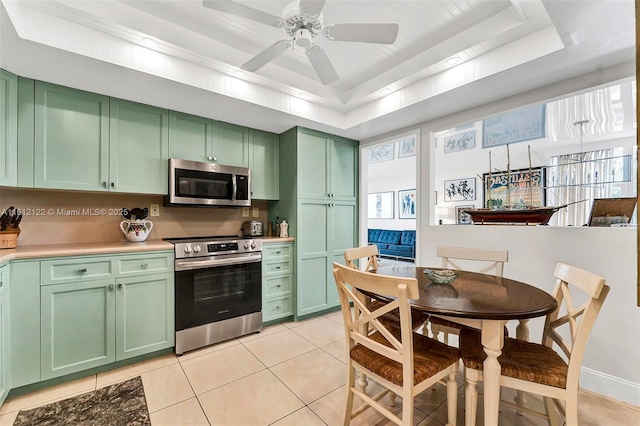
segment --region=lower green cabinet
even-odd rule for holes
[[[11,362],[10,339],[9,293],[9,265],[0,266],[0,405],[2,404],[11,388]]]
[[[265,243],[263,251],[262,271],[263,275],[263,322],[267,322],[292,316],[294,313],[294,298],[293,293],[294,289],[293,252],[293,243]]]

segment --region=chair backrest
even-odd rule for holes
[[[609,293],[610,287],[605,284],[606,279],[588,271],[573,266],[558,262],[553,275],[557,280],[553,294],[558,304],[558,308],[546,317],[542,343],[550,347],[556,343],[568,359],[568,367],[567,388],[578,385],[581,366],[587,341],[603,303]],[[587,301],[578,307],[574,307],[572,295],[572,290],[581,292],[586,294]],[[564,334],[569,336],[569,341],[565,340],[557,329],[566,325],[570,328]],[[564,315],[559,316],[562,311]]]
[[[482,267],[478,270],[472,272],[486,273],[492,271],[495,275],[502,278],[504,263],[508,261],[508,250],[503,250],[483,249],[459,247],[437,246],[437,255],[442,258],[442,267],[460,270],[470,270],[466,265],[463,267],[455,261],[475,261],[482,262]]]
[[[333,267],[334,276],[338,290],[344,321],[346,335],[349,341],[349,350],[357,344],[361,344],[371,350],[403,365],[403,384],[413,384],[413,342],[409,300],[419,298],[418,282],[415,278],[402,278],[369,273],[348,267],[334,262]],[[379,318],[394,309],[399,309],[401,340],[398,340]],[[360,291],[365,291],[397,298],[393,301],[384,305],[372,312],[364,301],[365,296]],[[379,343],[371,338],[371,331],[377,331],[390,343],[391,347]],[[355,309],[351,309],[352,302]]]
[[[345,249],[344,254],[345,261],[347,266],[356,269],[361,269],[354,261],[360,259],[368,259],[363,270],[368,271],[374,271],[378,269],[378,257],[379,253],[377,245],[370,245],[366,246],[349,249]],[[364,265],[361,261],[359,265]]]

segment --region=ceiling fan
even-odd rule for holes
[[[396,40],[399,28],[398,23],[343,23],[324,25],[322,10],[326,0],[297,0],[290,3],[284,8],[281,18],[234,1],[210,0],[203,0],[203,6],[282,29],[289,35],[290,39],[279,40],[241,66],[243,70],[255,72],[282,53],[294,44],[306,49],[306,54],[323,85],[330,84],[338,80],[339,76],[327,55],[320,45],[314,43],[314,38],[321,34],[330,40],[386,44],[393,44]]]

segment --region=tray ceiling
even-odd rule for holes
[[[251,104],[315,121],[343,130],[369,122],[479,81],[540,60],[555,54],[559,60],[585,43],[591,50],[582,60],[633,47],[633,15],[633,1],[599,1],[480,0],[406,1],[327,0],[323,10],[325,23],[362,22],[398,22],[400,29],[396,42],[392,45],[332,41],[320,36],[314,40],[324,48],[341,79],[327,86],[321,84],[302,48],[289,49],[255,73],[238,71],[241,65],[276,41],[287,38],[283,30],[204,7],[200,0],[163,1],[127,0],[77,1],[71,0],[21,1],[1,0],[20,39],[156,76]],[[278,17],[289,1],[238,1]]]

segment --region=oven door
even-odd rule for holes
[[[175,281],[175,298],[176,310],[175,315],[176,331],[184,330],[206,324],[261,311],[262,295],[261,255],[255,255],[244,259],[229,258],[224,261],[217,260],[222,256],[216,257],[216,266],[198,266],[204,263],[209,263],[209,260],[193,260],[190,266],[187,260],[176,264]]]

